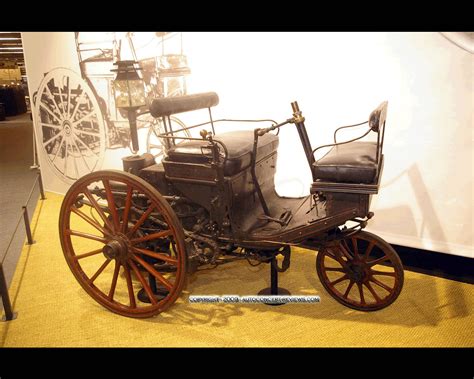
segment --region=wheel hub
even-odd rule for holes
[[[128,259],[129,253],[128,245],[121,237],[117,237],[111,240],[103,247],[102,251],[105,257],[109,259],[115,259],[124,262]]]
[[[356,263],[354,263],[349,266],[348,267],[348,271],[347,273],[349,277],[353,280],[358,283],[361,283],[365,281],[368,275],[366,270],[364,266],[360,264]]]
[[[67,136],[68,136],[72,134],[72,126],[70,122],[66,120],[66,121],[63,122],[63,129],[66,135]]]

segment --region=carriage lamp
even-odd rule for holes
[[[122,61],[118,61],[114,64],[119,66],[111,71],[117,71],[116,77],[113,83],[115,102],[117,108],[126,110],[128,119],[129,120],[133,154],[137,153],[139,149],[137,129],[136,114],[137,109],[146,105],[146,98],[144,82],[140,77],[137,70],[140,70],[135,66],[137,62],[129,60]]]

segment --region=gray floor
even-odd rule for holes
[[[23,220],[21,222],[8,250],[6,250],[16,227],[18,219],[22,213],[22,206],[26,202],[36,176],[36,171],[29,168],[33,163],[33,126],[29,113],[13,117],[8,117],[6,121],[0,122],[0,259],[3,263],[7,284],[10,284],[26,235]],[[39,196],[38,186],[36,186],[28,206],[30,221],[34,212]],[[0,301],[0,311],[4,307]]]

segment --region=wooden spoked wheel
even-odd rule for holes
[[[80,75],[71,70],[64,68],[56,68],[47,73],[40,84],[35,101],[35,108],[38,138],[45,157],[53,172],[66,183],[71,184],[80,177],[95,170],[99,169],[103,162],[106,146],[106,129],[102,111],[91,87],[82,79]]]
[[[59,227],[62,248],[69,267],[80,284],[91,297],[106,308],[121,315],[131,317],[151,317],[163,311],[176,301],[184,286],[186,270],[186,255],[183,229],[174,212],[165,199],[149,184],[139,177],[120,171],[109,170],[90,173],[76,181],[67,193],[61,207]],[[143,297],[140,293],[145,295],[150,303],[143,302]]]
[[[366,231],[362,231],[352,236],[327,246],[318,252],[316,263],[317,273],[323,285],[330,295],[345,306],[362,311],[373,311],[382,309],[393,303],[399,295],[403,286],[404,276],[402,263],[396,252],[389,244],[379,237]]]

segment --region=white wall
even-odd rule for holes
[[[387,127],[384,149],[386,158],[381,193],[373,199],[372,208],[376,215],[369,225],[369,229],[385,237],[389,242],[465,256],[474,257],[473,242],[473,133],[473,56],[451,43],[439,33],[183,33],[184,51],[187,55],[192,72],[188,81],[190,92],[215,91],[220,95],[220,104],[213,112],[215,118],[271,118],[281,121],[291,116],[290,102],[297,100],[306,118],[306,124],[313,147],[332,141],[332,132],[339,126],[366,120],[370,112],[382,101],[389,100]],[[288,126],[281,129],[276,191],[286,195],[303,195],[309,193],[311,178],[294,126]],[[68,41],[61,42],[56,35],[68,33],[37,33],[23,33],[27,68],[31,92],[39,85],[37,72],[47,71],[44,65],[69,60],[74,67],[76,57],[70,34]],[[104,167],[115,166],[117,150],[113,155],[106,155]],[[45,175],[46,187],[59,185],[53,177]],[[230,124],[229,129],[239,126]]]
[[[473,119],[473,56],[451,43],[439,33],[185,33],[185,48],[193,72],[190,79],[195,91],[214,90],[220,94],[221,102],[215,113],[225,117],[258,118],[271,117],[281,121],[291,116],[290,102],[297,99],[306,118],[306,124],[313,146],[330,142],[335,127],[366,120],[371,110],[384,100],[389,100],[385,153],[386,158],[381,193],[373,199],[372,208],[376,215],[369,225],[369,230],[380,234],[393,243],[473,257]],[[280,193],[299,195],[308,193],[311,179],[295,130],[290,125],[281,131],[277,181],[277,189]]]

